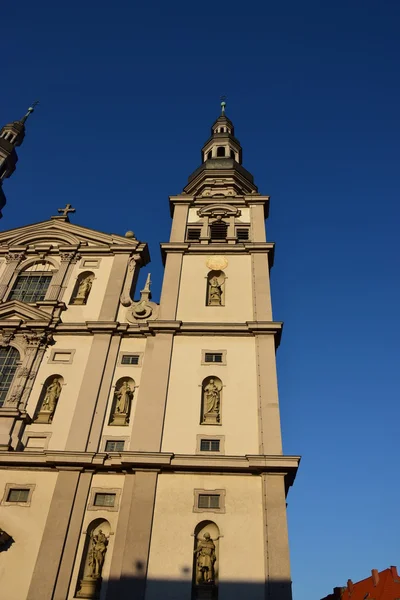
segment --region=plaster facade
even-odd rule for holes
[[[173,599],[233,598],[291,600],[291,587],[286,517],[286,495],[294,480],[300,457],[285,456],[282,451],[275,355],[283,325],[272,320],[269,273],[273,260],[273,244],[266,241],[265,226],[269,197],[260,195],[249,172],[241,165],[242,153],[231,122],[223,114],[212,127],[212,134],[202,151],[203,163],[193,174],[181,195],[170,197],[172,220],[170,241],[161,245],[165,271],[160,303],[152,302],[150,275],[143,289],[135,291],[139,270],[149,262],[148,247],[128,231],[125,237],[101,233],[69,222],[70,204],[49,220],[0,233],[0,499],[0,578],[8,600],[62,600],[85,597],[106,600],[133,597],[140,600]],[[212,551],[213,559],[200,558],[202,543]]]

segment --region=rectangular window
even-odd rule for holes
[[[210,353],[212,352],[206,352],[205,355],[205,362],[208,363],[222,363],[223,361],[223,356],[222,352]]]
[[[201,228],[189,228],[187,231],[187,239],[190,241],[197,241],[200,239],[201,233]]]
[[[114,507],[115,502],[116,494],[101,493],[96,493],[95,495],[94,506]]]
[[[7,300],[18,300],[29,303],[43,301],[52,278],[52,276],[47,273],[40,273],[36,272],[31,274],[22,274],[17,277],[12,290]]]
[[[138,355],[131,355],[125,354],[127,355],[122,355],[121,364],[126,365],[138,365],[140,356]]]
[[[216,439],[215,440],[211,439],[201,439],[200,444],[200,451],[211,452],[219,452],[220,450],[220,440]]]
[[[199,494],[198,499],[198,508],[209,509],[216,508],[217,510],[220,506],[220,496],[216,494]]]
[[[240,241],[248,241],[249,239],[249,229],[247,228],[238,228],[237,231],[237,239]]]
[[[15,488],[11,488],[8,493],[7,500],[7,502],[23,503],[28,501],[30,489]]]
[[[124,444],[125,442],[121,440],[108,440],[106,443],[105,447],[105,451],[108,452],[119,452],[124,450]]]
[[[71,352],[54,352],[52,359],[53,362],[69,363],[71,358]]]

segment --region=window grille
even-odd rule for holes
[[[200,445],[200,451],[211,452],[219,452],[220,450],[220,440],[202,439],[201,438]]]
[[[19,360],[19,352],[11,346],[6,348],[0,348],[0,406],[2,406],[6,398],[7,394],[12,382],[18,365],[17,364]]]
[[[94,505],[97,506],[101,506],[112,507],[116,504],[115,503],[116,494],[98,493],[95,494],[95,498]]]
[[[190,241],[196,241],[200,239],[201,233],[201,228],[189,228],[187,231],[187,239]]]
[[[127,355],[123,355],[121,360],[121,364],[126,365],[138,365],[140,356],[138,355],[131,355],[125,354]]]
[[[124,444],[125,442],[121,440],[108,440],[106,443],[105,447],[105,451],[108,452],[119,452],[124,450]]]
[[[199,494],[198,499],[198,508],[207,508],[205,509],[219,508],[220,506],[220,496],[216,494]]]
[[[29,494],[30,490],[28,489],[18,489],[11,488],[9,491],[7,498],[7,502],[27,502],[29,497]]]
[[[211,237],[212,240],[226,240],[228,224],[227,223],[223,221],[217,220],[212,223],[210,227]]]
[[[249,239],[249,229],[247,228],[238,228],[237,231],[237,239],[240,241],[248,241]]]
[[[52,275],[47,272],[39,272],[28,272],[20,274],[16,279],[10,294],[7,300],[18,300],[29,303],[43,301],[52,278]]]
[[[206,363],[222,363],[223,361],[223,356],[222,352],[220,353],[212,353],[206,352],[204,357]]]

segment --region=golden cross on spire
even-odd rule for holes
[[[59,207],[58,212],[63,214],[61,216],[69,218],[68,217],[68,213],[75,213],[76,210],[74,208],[73,209],[71,204],[66,204],[65,208],[60,208]]]

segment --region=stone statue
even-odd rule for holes
[[[203,422],[219,422],[220,412],[220,405],[221,387],[216,385],[215,379],[211,378],[208,382],[203,389]]]
[[[101,576],[103,566],[108,543],[108,539],[101,529],[100,529],[98,533],[95,535],[91,532],[90,541],[91,547],[89,553],[89,560],[88,562],[90,569],[89,577],[91,577],[98,580]]]
[[[214,583],[215,577],[214,566],[216,559],[215,545],[209,533],[205,532],[202,539],[198,540],[197,549],[193,552],[196,556],[196,583],[197,585]]]
[[[41,411],[44,411],[54,413],[56,406],[58,400],[61,392],[61,384],[58,379],[54,379],[47,387],[44,398],[41,408]]]
[[[112,417],[112,424],[117,425],[127,425],[129,421],[129,418],[131,403],[133,396],[133,391],[127,381],[123,381],[119,388],[115,390],[114,399],[114,411]]]
[[[209,284],[208,295],[208,305],[222,305],[222,286],[219,281],[217,277],[213,276],[209,281],[208,286]]]
[[[91,290],[93,279],[92,275],[88,275],[83,278],[80,282],[73,301],[74,304],[86,304],[89,294]]]

